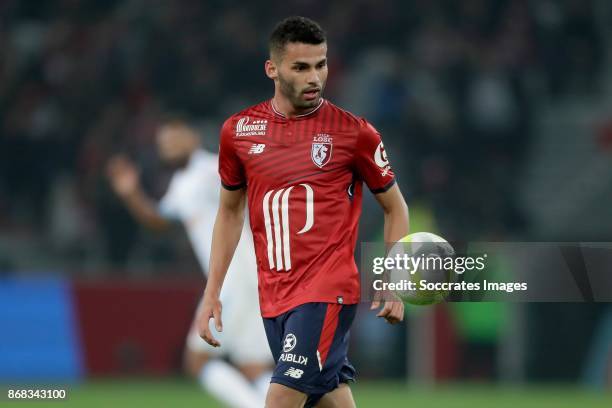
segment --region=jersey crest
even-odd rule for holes
[[[311,151],[311,157],[314,164],[321,168],[327,164],[331,160],[332,154],[332,139],[329,135],[325,134],[319,134],[313,138],[313,141]]]

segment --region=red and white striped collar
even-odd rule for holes
[[[290,118],[292,119],[305,117],[311,115],[317,111],[322,107],[326,99],[322,98],[321,98],[319,104],[311,110],[303,114],[297,115]],[[272,98],[269,102],[270,106],[272,110],[276,115],[280,116],[285,119],[287,119],[287,117],[276,109],[275,105],[274,107],[273,99]]]

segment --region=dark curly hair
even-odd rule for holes
[[[316,45],[326,42],[326,33],[316,22],[308,18],[299,16],[293,16],[285,19],[278,23],[272,33],[269,40],[269,47],[270,55],[282,55],[286,44],[294,42]]]

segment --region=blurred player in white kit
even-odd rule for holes
[[[217,334],[224,346],[218,348],[212,347],[203,340],[193,325],[187,338],[185,356],[185,368],[213,396],[229,406],[239,408],[262,407],[270,380],[272,359],[259,312],[257,284],[257,268],[251,233],[247,222],[244,229],[230,267],[234,272],[228,274],[221,295],[224,307],[224,323],[222,333]],[[219,201],[220,181],[218,173],[218,156],[202,149],[199,134],[182,119],[171,119],[164,122],[157,131],[156,140],[159,155],[164,162],[176,168],[166,193],[159,203],[148,197],[141,186],[138,169],[130,160],[123,156],[112,157],[108,165],[107,172],[112,188],[139,222],[153,230],[162,230],[171,226],[174,219],[183,223],[202,269],[208,271],[213,229]],[[222,357],[227,357],[234,365],[227,363]]]

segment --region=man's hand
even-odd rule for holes
[[[390,324],[396,324],[401,322],[404,318],[404,306],[403,302],[394,295],[391,295],[396,299],[390,300],[385,300],[383,308],[379,311],[376,317],[382,317]],[[371,310],[374,310],[380,307],[383,302],[381,300],[382,297],[381,292],[377,292],[374,296],[374,299],[371,306]]]
[[[209,322],[211,318],[214,318],[215,326],[217,332],[222,332],[222,322],[221,318],[222,306],[220,299],[205,295],[203,302],[197,317],[197,326],[199,334],[207,343],[215,347],[221,346],[220,342],[216,339],[214,337],[209,327]]]
[[[121,197],[125,197],[137,191],[140,184],[138,171],[135,165],[126,157],[118,154],[110,159],[107,166],[107,175],[114,191]]]

